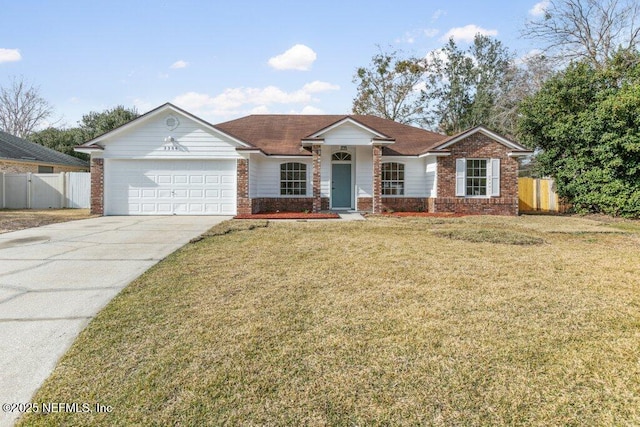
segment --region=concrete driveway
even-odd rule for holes
[[[98,312],[129,283],[162,259],[212,226],[231,217],[156,216],[152,217],[103,217],[50,225],[8,233],[0,234],[0,404],[27,404],[79,333]],[[21,413],[4,408],[0,413],[0,426],[10,426]]]

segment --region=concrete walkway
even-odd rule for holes
[[[361,214],[357,212],[338,212],[338,214],[342,220],[351,221],[363,221],[367,219]]]
[[[151,217],[104,217],[75,221],[0,234],[0,404],[27,404],[79,333],[102,308],[129,283],[159,261],[212,226],[231,217],[155,216]],[[0,427],[10,426],[21,413],[4,409],[0,411]]]

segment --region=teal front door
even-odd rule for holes
[[[332,208],[351,208],[351,164],[332,164],[332,183],[331,202]]]

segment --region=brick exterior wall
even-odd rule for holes
[[[91,175],[91,202],[90,213],[96,215],[104,215],[104,159],[100,158],[91,159],[90,169]]]
[[[357,200],[357,209],[358,211],[362,211],[371,212],[372,210],[373,202],[373,198],[371,197],[358,197]]]
[[[247,215],[252,213],[252,201],[249,196],[249,160],[243,158],[237,160],[237,215]]]
[[[401,197],[382,197],[382,207],[383,211],[413,212],[429,212],[430,200],[429,198]]]
[[[438,197],[435,201],[434,212],[449,212],[469,214],[518,215],[518,160],[508,156],[509,149],[501,144],[478,132],[451,146],[451,156],[438,158],[437,172],[438,176],[437,184]],[[455,196],[456,174],[456,167],[455,163],[457,158],[500,158],[500,196],[485,198],[467,198]]]
[[[382,191],[382,186],[381,184],[382,178],[381,174],[382,170],[382,147],[379,145],[373,145],[373,193],[372,204],[371,209],[372,213],[378,213],[382,212],[382,199],[381,195]]]
[[[82,172],[87,171],[88,168],[77,167],[69,166],[62,166],[47,164],[42,164],[23,162],[16,162],[4,160],[0,160],[0,172],[11,173],[38,173],[38,166],[53,166],[53,173],[68,172]]]
[[[296,212],[313,211],[314,197],[275,197],[269,198],[263,197],[261,198],[255,198],[251,199],[252,213],[267,213],[279,211],[282,212]],[[320,210],[329,210],[329,198],[321,198],[321,205]]]
[[[251,201],[252,209],[253,213],[278,212],[276,211],[285,212],[300,212],[307,211],[311,212],[313,208],[314,197],[283,197],[281,198],[253,198]]]
[[[312,163],[312,190],[313,200],[311,212],[315,213],[319,212],[322,208],[321,191],[321,145],[312,145],[312,154],[313,158]]]

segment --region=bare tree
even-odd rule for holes
[[[537,54],[523,58],[517,62],[511,64],[502,82],[492,117],[492,125],[503,132],[507,137],[516,138],[517,132],[517,125],[520,114],[519,110],[522,100],[534,95],[539,91],[547,80],[554,75],[553,63],[543,54]]]
[[[541,18],[530,20],[523,32],[524,37],[542,41],[545,46],[545,53],[558,60],[586,60],[599,68],[619,50],[631,50],[637,48],[640,41],[640,3],[636,0],[548,0]]]
[[[34,131],[36,127],[46,119],[51,116],[53,112],[53,108],[45,99],[40,96],[39,88],[34,86],[27,82],[22,78],[19,79],[14,77],[10,86],[6,87],[0,87],[0,129],[6,132],[19,137],[25,137],[29,134]]]
[[[353,102],[353,114],[369,114],[397,121],[401,123],[420,123],[424,117],[425,106],[422,97],[421,86],[425,69],[424,60],[415,58],[402,58],[398,52],[381,52],[373,56],[371,63],[368,67],[359,67],[353,79],[353,83],[358,83],[357,95]]]

